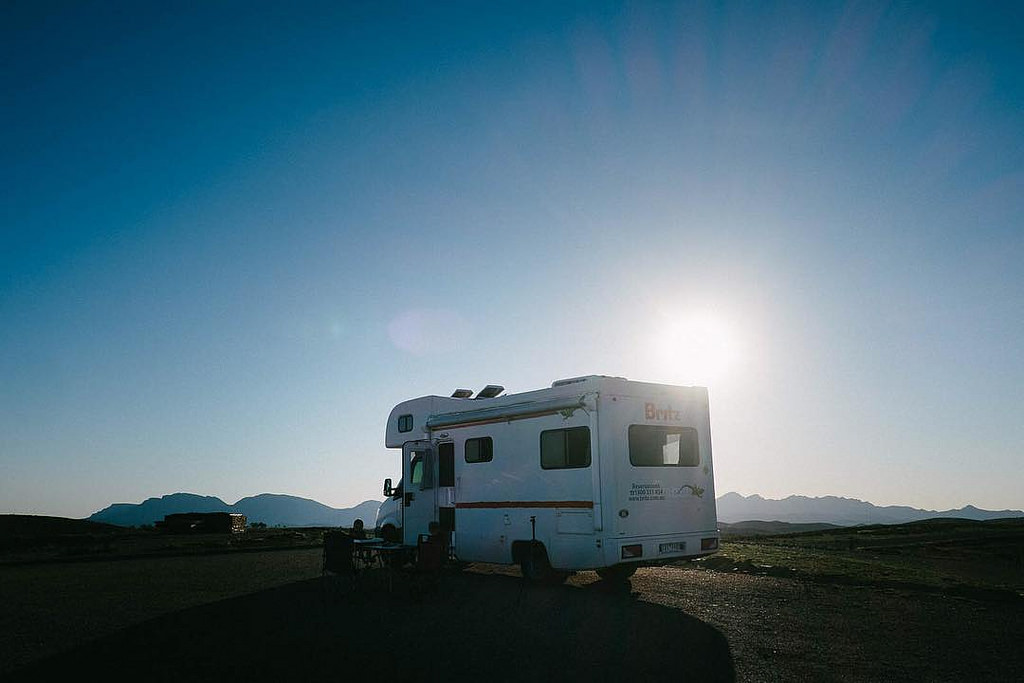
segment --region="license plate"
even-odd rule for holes
[[[673,542],[671,543],[663,543],[659,545],[659,552],[662,554],[680,552],[684,552],[686,548],[686,542]]]

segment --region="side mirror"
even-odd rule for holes
[[[386,497],[391,497],[393,494],[392,481],[390,478],[386,478],[384,481],[383,495]]]

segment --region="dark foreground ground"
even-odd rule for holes
[[[0,678],[7,680],[366,680],[370,677],[428,680],[572,680],[590,678],[601,680],[1024,680],[1024,609],[1019,601],[979,600],[918,591],[827,583],[680,567],[642,569],[626,589],[613,589],[586,572],[557,587],[526,586],[514,570],[484,565],[444,577],[438,586],[400,576],[390,592],[383,576],[367,575],[353,590],[339,577],[320,578],[320,551],[304,550],[0,567]]]

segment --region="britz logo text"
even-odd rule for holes
[[[654,403],[645,403],[645,419],[659,421],[681,421],[681,412],[672,409],[670,405],[663,409],[658,408]]]

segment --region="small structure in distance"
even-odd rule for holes
[[[197,533],[241,533],[245,531],[247,519],[245,515],[237,513],[215,512],[207,513],[179,513],[166,515],[163,521],[156,522],[156,528],[163,533],[182,534]]]

